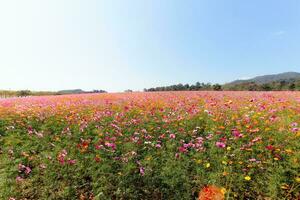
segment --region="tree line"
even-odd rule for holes
[[[167,86],[156,87],[147,89],[145,87],[144,91],[146,92],[163,91],[223,91],[221,90],[228,91],[287,91],[285,90],[294,91],[300,91],[300,80],[283,80],[281,81],[273,81],[275,82],[261,84],[253,82],[248,82],[233,84],[215,84],[205,83],[195,82],[197,83],[191,85],[187,84],[178,84]]]
[[[70,94],[74,94],[93,93],[106,93],[106,91],[104,90],[97,90],[87,91],[79,90],[81,91],[75,90],[68,90],[55,92],[51,91],[39,91],[21,90],[16,91],[10,90],[0,90],[0,98],[20,97],[33,96],[42,96],[57,95]]]
[[[191,85],[187,84],[179,84],[167,86],[157,87],[154,88],[144,89],[145,92],[162,91],[203,91],[218,90],[216,91],[222,90],[222,85],[218,84],[204,83],[196,82],[196,83]]]

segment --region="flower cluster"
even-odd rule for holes
[[[0,171],[0,178],[8,182],[0,183],[3,199],[49,199],[53,198],[66,199],[176,199],[205,199],[207,195],[215,193],[223,198],[225,194],[232,199],[254,199],[258,197],[265,199],[297,199],[300,194],[300,180],[299,176],[300,162],[300,92],[155,92],[153,93],[128,93],[71,95],[0,99],[0,162],[3,167]]]

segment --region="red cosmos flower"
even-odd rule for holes
[[[274,150],[274,147],[272,145],[268,145],[267,147],[266,145],[266,149],[270,150]]]
[[[101,161],[100,155],[99,157],[98,155],[94,158],[97,163]]]
[[[221,142],[226,142],[227,140],[227,138],[225,137],[223,137],[221,138],[220,139]]]

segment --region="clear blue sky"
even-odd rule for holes
[[[249,1],[233,0],[80,0],[0,0],[0,89],[9,89],[54,90],[78,88],[88,89],[105,89],[109,91],[122,91],[126,89],[142,90],[143,88],[180,83],[193,83],[197,81],[203,82],[222,83],[236,79],[288,71],[300,71],[300,0],[253,0]]]

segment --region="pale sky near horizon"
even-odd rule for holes
[[[100,89],[111,91],[122,91],[126,89],[140,90],[151,87],[181,83],[209,82],[214,83],[223,83],[237,79],[289,71],[300,71],[300,0],[253,0],[249,1],[229,0],[112,0],[0,0],[0,89],[60,90],[81,88],[85,90]]]

